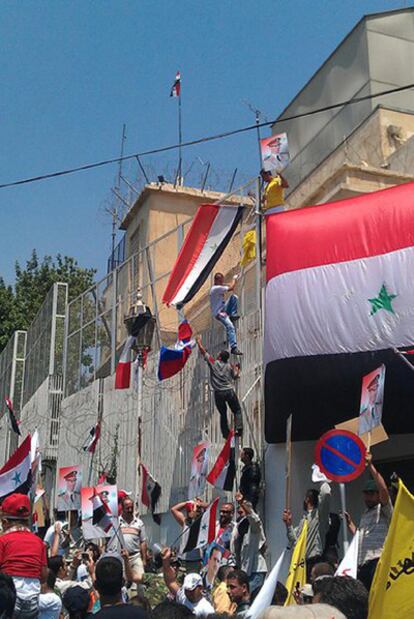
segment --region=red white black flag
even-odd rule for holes
[[[156,506],[161,494],[161,487],[159,484],[149,472],[145,466],[141,463],[140,465],[142,473],[142,487],[141,500],[144,505],[152,511],[154,521],[159,524],[159,519],[155,513]]]
[[[21,433],[19,428],[19,424],[16,418],[11,400],[8,398],[6,398],[5,401],[8,411],[8,417],[9,423],[11,430],[20,436],[21,436]]]
[[[100,427],[100,423],[97,423],[94,427],[90,429],[88,436],[82,448],[83,450],[92,454],[95,452],[98,441],[100,437],[101,428]]]
[[[89,498],[92,502],[93,515],[92,520],[92,525],[99,527],[106,533],[111,529],[112,525],[111,511],[109,506],[107,503],[103,502],[101,497],[94,487],[94,494]]]
[[[234,431],[230,431],[224,446],[217,459],[212,469],[207,477],[207,481],[216,488],[232,492],[233,488],[236,470],[235,463],[235,442]]]
[[[115,389],[125,389],[130,387],[131,369],[131,353],[132,347],[135,342],[135,337],[131,335],[127,338],[118,363],[116,368],[115,385]]]
[[[181,80],[180,73],[181,72],[177,71],[175,80],[170,92],[170,97],[180,97],[181,89]]]
[[[218,496],[209,506],[201,517],[197,518],[188,528],[186,532],[183,536],[182,548],[181,552],[184,553],[195,549],[202,548],[214,541],[216,533],[216,517],[219,498]]]

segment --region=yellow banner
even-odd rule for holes
[[[285,604],[287,606],[296,603],[294,596],[295,589],[297,588],[301,589],[306,583],[306,557],[307,535],[308,523],[305,518],[304,525],[295,545],[292,556],[289,570],[285,585],[288,591],[288,595]]]
[[[244,235],[242,245],[243,251],[243,255],[240,262],[240,265],[243,266],[247,265],[248,263],[255,259],[256,255],[256,234],[255,230],[250,230]]]
[[[407,619],[414,618],[414,497],[400,480],[399,485],[399,490],[390,526],[381,557],[376,569],[369,599],[369,619]]]

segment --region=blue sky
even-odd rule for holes
[[[3,0],[0,6],[0,35],[2,43],[0,118],[0,184],[119,155],[122,124],[127,123],[126,154],[177,142],[176,101],[168,97],[177,68],[182,76],[183,136],[187,140],[254,123],[254,116],[244,101],[250,102],[272,120],[278,114],[364,14],[400,8],[409,3],[381,0],[174,0]],[[118,167],[107,167],[23,186],[0,190],[0,275],[12,284],[15,260],[25,262],[34,247],[40,255],[61,253],[76,257],[82,266],[93,266],[103,276],[110,251],[111,220],[105,210],[111,203],[111,191]],[[213,165],[213,180],[224,182],[236,167],[247,177],[257,172],[257,147],[253,133],[186,149],[184,171],[193,163],[193,179],[203,172],[198,157]],[[169,173],[177,155],[165,154],[143,160],[154,173]],[[123,169],[131,180],[138,174],[134,162]]]

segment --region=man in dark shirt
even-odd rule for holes
[[[220,425],[223,438],[227,439],[229,432],[229,428],[227,416],[227,405],[234,414],[235,436],[242,436],[243,430],[243,425],[241,407],[238,398],[234,389],[234,381],[239,377],[240,371],[240,366],[232,366],[229,362],[229,351],[221,351],[216,361],[203,347],[201,337],[196,337],[197,344],[209,367],[210,373],[210,383],[214,393],[215,403],[220,415]]]
[[[250,501],[255,511],[258,502],[260,491],[261,473],[259,464],[257,462],[253,462],[254,456],[254,452],[252,448],[248,447],[243,447],[241,454],[241,460],[244,465],[242,469],[240,481],[240,491],[246,501]]]
[[[250,601],[249,578],[247,574],[242,570],[232,570],[227,576],[227,590],[231,601],[237,605],[235,615],[239,617],[245,617],[250,607]]]
[[[97,562],[95,572],[95,589],[99,592],[101,608],[95,616],[98,618],[112,619],[148,619],[148,614],[141,608],[130,605],[123,602],[121,592],[123,584],[123,569],[122,562],[116,557],[107,556],[102,558]]]

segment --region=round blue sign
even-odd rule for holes
[[[339,482],[347,482],[357,478],[365,470],[365,462],[366,448],[360,437],[346,430],[331,430],[323,435],[317,442],[315,450],[315,460],[321,471],[325,474],[328,479]]]

